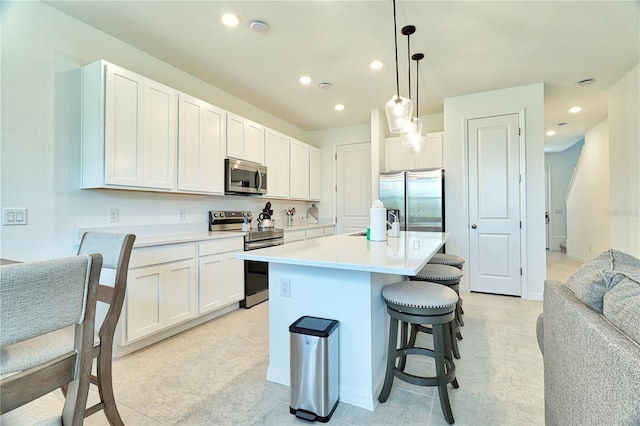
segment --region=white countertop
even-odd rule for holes
[[[236,258],[275,263],[372,272],[414,276],[438,250],[445,242],[449,235],[448,233],[415,232],[400,232],[400,237],[381,242],[368,241],[365,236],[350,234],[343,234],[294,242],[279,246],[245,252],[235,254]]]
[[[76,243],[79,244],[81,236],[85,232],[124,233],[131,233],[136,235],[136,239],[134,244],[134,248],[138,248],[169,244],[174,244],[205,241],[226,238],[243,238],[244,233],[240,231],[223,231],[209,232],[206,224],[162,225],[142,225],[82,228],[76,229]]]
[[[321,228],[330,227],[335,226],[335,224],[330,222],[325,223],[319,222],[321,223],[314,223],[296,224],[292,226],[281,226],[285,232],[290,231],[305,230]],[[275,227],[280,227],[279,224]]]

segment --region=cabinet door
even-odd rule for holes
[[[290,197],[294,199],[309,199],[309,145],[295,139],[291,139],[290,144]]]
[[[179,123],[178,156],[179,160],[178,171],[178,190],[202,193],[224,194],[224,170],[223,165],[226,131],[226,112],[210,104],[184,94],[179,95]]]
[[[265,164],[268,170],[268,191],[267,196],[272,197],[285,198],[289,197],[289,137],[286,136],[270,129],[265,129]]]
[[[425,141],[426,145],[424,153],[425,154],[415,155],[415,168],[442,168],[443,161],[442,154],[443,132],[436,132],[434,133],[428,133],[425,137]]]
[[[164,285],[164,327],[178,323],[196,316],[196,272],[194,259],[187,261],[173,263],[165,266],[166,270],[166,277]]]
[[[244,143],[244,157],[246,160],[261,164],[264,164],[264,127],[256,123],[246,120],[244,134],[245,138]]]
[[[414,157],[410,147],[403,145],[400,137],[391,138],[385,139],[385,170],[387,171],[410,170],[415,168]]]
[[[142,95],[143,91],[141,78],[136,74],[110,64],[107,67],[105,91],[105,184],[132,186],[144,186],[144,152],[142,112]]]
[[[241,259],[237,259],[234,252],[222,254],[224,261],[223,278],[224,276],[223,285],[224,290],[223,294],[224,304],[226,305],[237,302],[244,299],[244,261]]]
[[[173,189],[175,185],[175,151],[176,147],[175,128],[175,91],[168,87],[108,63],[106,72],[105,101],[105,182],[107,184],[157,189]]]
[[[263,164],[264,162],[264,127],[237,115],[229,113],[227,115],[227,156]]]
[[[127,324],[126,337],[129,342],[156,332],[162,328],[162,299],[164,276],[165,272],[163,266],[158,266],[131,270],[128,275],[127,290]]]
[[[225,257],[220,255],[200,256],[199,263],[199,314],[201,314],[214,310],[223,306],[223,294],[222,287],[224,283],[224,267]]]
[[[199,286],[199,314],[203,314],[239,301],[244,298],[244,265],[243,260],[235,258],[235,252],[229,252],[213,255],[201,256],[199,260],[199,269],[200,273]]]
[[[321,194],[322,171],[321,164],[321,158],[320,149],[319,149],[310,145],[309,150],[309,198],[312,200],[320,200]]]
[[[145,187],[164,189],[174,189],[176,185],[176,131],[175,127],[176,119],[176,95],[174,90],[151,80],[145,79],[144,120],[144,153]]]
[[[245,129],[244,119],[234,114],[228,113],[227,116],[227,156],[239,159],[244,159],[244,151]]]

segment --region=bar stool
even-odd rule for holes
[[[411,281],[429,281],[447,286],[456,292],[458,296],[458,300],[455,311],[455,321],[452,325],[454,330],[453,333],[458,339],[462,340],[462,336],[459,328],[464,324],[461,317],[461,305],[459,297],[459,284],[463,274],[460,269],[442,264],[426,264],[415,276],[410,278]],[[429,332],[429,328],[425,327],[413,327],[411,341],[414,341],[417,331]],[[454,338],[452,343],[454,356],[459,360],[460,356],[456,339]]]
[[[462,270],[465,259],[462,257],[454,254],[436,253],[432,257],[427,263],[434,264],[440,264],[455,267]],[[464,314],[464,310],[462,309],[463,299],[459,297],[459,312],[460,316],[459,318],[461,327],[465,325],[461,315]]]
[[[449,336],[449,325],[454,319],[455,308],[458,297],[452,289],[435,283],[402,281],[385,286],[382,291],[390,318],[388,349],[386,371],[384,384],[378,400],[382,403],[386,402],[391,390],[395,377],[412,384],[420,386],[437,386],[441,405],[445,418],[449,424],[453,424],[454,420],[449,400],[447,386],[450,382],[455,389],[459,387],[455,374],[455,365],[452,357],[451,340]],[[398,348],[398,333],[399,323],[404,327],[408,324],[414,325],[431,324],[433,337],[433,349],[412,346],[408,346],[404,334]],[[404,361],[408,355],[422,355],[434,358],[437,376],[433,377],[418,376],[404,372]],[[396,358],[401,358],[401,367],[396,367]]]
[[[463,257],[451,254],[437,253],[432,256],[428,263],[433,264],[441,264],[455,267],[459,269],[462,269],[464,262],[465,264],[465,260]]]

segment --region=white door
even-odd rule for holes
[[[470,287],[471,291],[521,296],[520,219],[520,170],[519,165],[520,149],[518,113],[508,115],[468,120],[469,174],[469,191]]]
[[[369,224],[369,210],[371,206],[371,143],[359,143],[357,144],[337,145],[336,172],[336,180],[337,184],[336,191],[337,228],[337,234],[364,230]]]

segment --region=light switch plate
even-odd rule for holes
[[[3,212],[2,223],[3,226],[22,225],[27,225],[27,208],[3,208]]]

